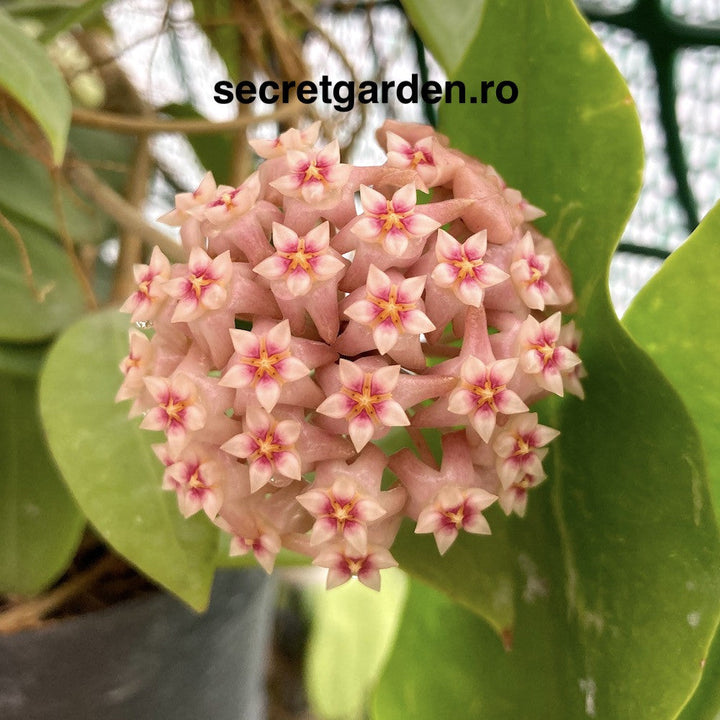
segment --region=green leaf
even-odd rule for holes
[[[12,341],[31,342],[46,339],[77,317],[85,309],[82,293],[73,273],[71,264],[66,254],[51,238],[41,231],[16,220],[14,225],[20,236],[27,253],[32,271],[33,290],[25,273],[16,239],[4,227],[0,226],[0,307],[4,308],[0,316],[0,342]]]
[[[496,167],[508,183],[549,214],[540,224],[571,268],[578,295],[578,323],[584,334],[580,352],[588,371],[585,402],[569,397],[544,409],[546,421],[562,430],[547,460],[548,481],[531,494],[525,520],[488,513],[495,536],[468,538],[440,560],[427,546],[399,543],[401,565],[476,611],[495,629],[503,628],[502,640],[483,622],[444,600],[441,608],[426,595],[418,601],[427,623],[411,612],[400,631],[399,649],[377,693],[376,718],[410,717],[509,718],[632,718],[654,720],[675,717],[697,686],[718,619],[720,575],[717,559],[720,546],[708,495],[704,460],[696,429],[674,390],[621,328],[610,304],[607,288],[608,263],[640,186],[642,144],[636,114],[625,84],[570,0],[524,3],[496,0],[486,5],[480,31],[453,80],[464,80],[470,93],[483,79],[515,81],[520,92],[515,104],[447,105],[441,109],[442,128],[454,145]],[[497,602],[487,587],[508,585],[514,619],[510,628],[506,604]]]
[[[660,270],[638,294],[623,318],[623,322],[636,340],[654,360],[682,397],[700,432],[707,458],[712,498],[720,522],[720,396],[717,382],[720,351],[720,296],[716,291],[720,269],[720,203],[705,218],[688,240],[666,260]]]
[[[50,585],[62,575],[77,549],[84,525],[84,519],[64,486],[45,444],[36,402],[36,378],[0,373],[0,593],[36,594]]]
[[[400,571],[383,572],[381,593],[376,592],[357,582],[348,583],[329,592],[322,588],[314,588],[312,600],[313,620],[306,658],[305,682],[313,714],[326,720],[361,718],[370,690],[378,678],[381,667],[389,655],[402,612],[405,598],[406,578]]]
[[[99,129],[74,126],[70,131],[69,144],[75,156],[81,160],[94,167],[98,176],[119,193],[124,194],[126,190],[128,172],[132,163],[137,141],[133,137]],[[107,218],[87,202],[83,206],[76,198],[73,204],[80,205],[84,215],[92,215],[94,220],[99,216],[109,225]]]
[[[51,145],[54,163],[59,166],[64,157],[72,110],[69,91],[59,71],[50,60],[43,46],[25,34],[21,27],[7,13],[0,9],[0,87],[25,109],[41,128]]]
[[[5,374],[13,376],[30,377],[36,376],[39,372],[49,347],[49,344],[28,344],[0,343],[0,374]]]
[[[64,13],[60,14],[49,23],[41,35],[39,39],[43,42],[47,43],[59,34],[77,24],[83,23],[101,13],[102,8],[107,0],[88,0],[68,9]]]
[[[717,389],[717,358],[720,353],[720,300],[716,293],[708,290],[717,286],[717,278],[720,271],[720,203],[705,218],[689,239],[664,262],[660,270],[638,294],[623,318],[623,322],[635,338],[651,356],[682,397],[700,433],[707,461],[710,489],[716,517],[720,521],[720,394]],[[701,685],[681,716],[681,720],[714,720],[720,711],[720,633],[717,633],[705,668]]]
[[[0,167],[13,167],[13,173],[0,173],[0,211],[9,216],[18,217],[41,228],[54,236],[59,236],[61,228],[53,199],[55,190],[52,178],[47,168],[37,160],[6,146],[2,140],[6,138],[12,143],[7,130],[0,125]],[[61,194],[64,219],[68,234],[76,244],[98,242],[107,238],[112,225],[104,214],[94,205],[67,187],[61,187]],[[98,148],[103,152],[107,150],[106,160],[115,162],[117,155],[116,148],[119,142],[109,141],[106,134],[95,131],[73,131],[73,136],[79,142],[72,149],[81,157],[85,157],[87,148],[93,141],[97,142],[93,155],[98,155]]]
[[[453,75],[460,65],[477,32],[482,17],[485,0],[470,2],[463,0],[452,0],[439,3],[433,0],[402,0],[402,4],[413,26],[424,40],[427,47],[449,75]]]
[[[127,403],[115,404],[114,399],[121,377],[117,369],[118,363],[128,353],[127,318],[113,309],[84,317],[61,336],[50,353],[41,377],[40,408],[50,447],[65,480],[83,512],[104,540],[141,571],[198,610],[207,606],[218,544],[217,529],[201,516],[184,519],[178,511],[175,495],[161,490],[162,467],[150,448],[155,435],[139,429],[137,420],[127,420]]]

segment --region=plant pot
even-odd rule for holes
[[[0,717],[4,720],[214,720],[259,720],[265,717],[265,667],[274,610],[272,583],[262,571],[220,571],[216,577],[209,610],[198,615],[174,598],[160,593],[95,612],[49,624],[40,628],[0,638]]]

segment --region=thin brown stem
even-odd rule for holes
[[[142,261],[142,239],[136,230],[130,230],[123,228],[120,235],[120,247],[111,294],[111,300],[120,301],[129,295],[135,287],[133,272],[133,266]],[[146,195],[149,178],[152,166],[152,158],[147,135],[143,135],[138,138],[138,142],[131,171],[128,177],[126,195],[128,203],[139,210]]]
[[[242,116],[231,120],[216,122],[200,119],[189,119],[167,120],[155,117],[131,116],[114,113],[77,108],[73,110],[73,122],[79,125],[110,130],[122,134],[163,133],[212,134],[223,132],[233,132],[268,121],[278,121],[296,115],[300,112],[300,103],[294,100],[275,112],[269,114]]]
[[[42,302],[48,289],[41,291],[35,283],[32,267],[27,249],[20,233],[17,229],[0,210],[0,224],[8,233],[13,239],[17,248],[26,282],[33,296],[37,302]]]
[[[91,309],[96,309],[98,305],[91,283],[78,256],[71,236],[68,230],[65,212],[62,197],[62,184],[64,179],[59,168],[52,168],[50,172],[53,188],[53,204],[58,226],[58,234],[84,295],[87,306]]]
[[[152,226],[144,217],[141,212],[99,178],[88,165],[80,161],[72,159],[66,162],[64,170],[70,181],[93,201],[125,230],[136,233],[141,238],[143,243],[151,247],[157,245],[170,260],[176,262],[184,262],[186,257],[181,245],[164,233]]]
[[[423,353],[428,356],[452,358],[457,357],[460,353],[461,348],[459,347],[449,345],[439,344],[422,343],[421,346]]]
[[[0,614],[0,635],[13,633],[26,629],[38,626],[42,621],[46,617],[69,600],[91,586],[99,579],[117,567],[119,561],[115,556],[107,555],[90,568],[69,579],[44,595],[14,606]]]

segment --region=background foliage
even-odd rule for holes
[[[440,127],[457,147],[494,165],[507,181],[548,213],[539,226],[556,244],[573,273],[583,340],[581,352],[587,370],[586,399],[544,403],[543,415],[561,429],[548,481],[532,493],[525,520],[489,513],[492,537],[462,537],[441,560],[431,540],[404,527],[393,552],[412,577],[402,613],[404,590],[382,595],[376,607],[351,592],[319,598],[308,663],[313,704],[324,717],[358,716],[371,692],[373,717],[542,718],[713,718],[720,709],[717,627],[720,616],[720,563],[716,511],[720,497],[720,437],[715,420],[719,404],[714,368],[720,337],[715,302],[720,216],[716,209],[638,297],[621,325],[612,309],[607,288],[609,262],[638,194],[642,172],[642,137],[627,86],[570,0],[523,3],[495,0],[475,4],[405,0],[416,31],[450,76],[476,87],[480,79],[513,79],[521,93],[513,105],[448,105],[440,110]],[[163,129],[187,135],[199,158],[226,182],[238,182],[253,166],[243,137],[253,118],[241,115],[223,126],[209,122],[192,102],[154,105],[133,87],[97,37],[108,30],[99,1],[59,4],[12,2],[0,17],[0,163],[13,171],[0,176],[0,470],[0,592],[31,595],[45,589],[66,573],[86,525],[128,562],[197,609],[206,605],[214,569],[223,556],[216,530],[200,518],[185,522],[162,490],[149,439],[113,400],[118,382],[117,364],[126,351],[126,320],[113,309],[132,284],[131,269],[158,242],[170,253],[178,249],[142,217],[156,164],[150,137]],[[231,77],[258,71],[275,77],[304,78],[302,43],[320,27],[304,3],[196,2],[193,10]],[[74,61],[59,59],[53,38],[71,38],[91,68],[102,99],[91,102],[73,87]],[[106,259],[102,243],[114,235],[119,239],[117,257]],[[281,108],[276,123],[297,122],[299,108]],[[163,179],[183,190],[177,177],[163,170]]]

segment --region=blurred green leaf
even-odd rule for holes
[[[55,186],[48,169],[34,158],[0,142],[0,166],[12,168],[14,172],[0,174],[0,210],[13,217],[20,217],[26,221],[38,226],[55,236],[59,236],[62,229],[54,201]],[[70,133],[69,145],[75,156],[97,167],[98,175],[118,192],[125,192],[126,173],[131,161],[135,142],[129,138],[101,130],[81,128],[73,128]],[[114,228],[112,221],[93,204],[63,183],[60,188],[65,226],[68,234],[76,244],[101,242],[110,236]],[[14,142],[6,129],[0,127],[0,131],[10,144]]]
[[[160,439],[155,434],[139,430],[138,420],[127,420],[128,403],[116,404],[113,399],[122,378],[116,366],[128,351],[127,338],[128,326],[127,317],[111,309],[84,317],[61,336],[50,353],[41,377],[40,408],[50,447],[64,478],[82,511],[105,541],[141,571],[198,610],[206,607],[212,582],[218,543],[218,530],[200,515],[185,520],[178,510],[175,495],[161,489],[162,468],[151,448],[151,443]]]
[[[50,345],[46,343],[35,344],[0,343],[0,373],[12,376],[33,377],[38,374]]]
[[[16,217],[34,225],[55,236],[59,235],[60,226],[55,210],[53,198],[54,188],[49,172],[40,162],[27,155],[19,153],[0,142],[0,166],[14,169],[12,173],[0,173],[0,211],[11,217]],[[62,194],[64,214],[68,232],[76,243],[93,242],[104,238],[103,227],[104,219],[100,212],[78,196],[63,188]]]
[[[85,2],[76,3],[51,19],[39,38],[41,42],[48,42],[64,31],[69,29],[74,25],[86,22],[101,12],[106,0],[85,0]]]
[[[314,588],[312,600],[313,620],[306,658],[305,681],[313,713],[325,720],[362,718],[369,693],[379,675],[381,667],[390,653],[404,605],[407,579],[399,570],[383,571],[381,592],[376,592],[355,581],[329,591],[321,587]]]
[[[425,591],[402,626],[398,650],[377,694],[376,718],[400,716],[477,718],[674,718],[696,688],[718,618],[719,542],[707,491],[704,461],[697,431],[675,392],[617,322],[607,291],[608,263],[640,187],[642,142],[634,106],[622,79],[570,0],[524,3],[496,0],[486,4],[480,30],[453,80],[464,80],[471,95],[483,79],[515,81],[519,91],[515,104],[449,105],[441,107],[441,127],[454,145],[496,167],[508,183],[549,213],[538,225],[553,239],[572,272],[578,295],[578,323],[584,334],[580,352],[588,371],[585,402],[570,397],[545,409],[546,420],[563,431],[548,457],[548,481],[531,494],[525,520],[488,513],[494,535],[488,538],[466,537],[441,560],[415,538],[402,535],[393,552],[402,565],[473,610],[498,629],[512,652],[479,620]],[[487,588],[493,586],[512,603],[514,622],[507,626],[508,609]],[[508,42],[509,28],[522,42]]]
[[[69,145],[75,156],[93,167],[98,176],[119,193],[124,194],[127,188],[127,175],[131,165],[136,145],[135,139],[130,136],[99,129],[72,126],[69,136]],[[82,209],[85,213],[98,212],[87,204]],[[75,205],[82,205],[76,198]],[[105,216],[100,216],[108,222]]]
[[[0,315],[0,342],[33,342],[48,338],[75,319],[84,309],[83,296],[66,254],[51,238],[40,230],[15,220],[14,225],[27,252],[32,272],[32,280],[39,299],[31,287],[25,273],[16,239],[4,227],[0,226],[0,306],[4,309]]]
[[[465,0],[451,0],[439,3],[434,0],[402,0],[402,4],[413,26],[424,40],[427,47],[449,75],[453,75],[460,65],[478,31],[486,0],[476,0],[472,3]]]
[[[0,593],[36,594],[50,585],[65,571],[78,546],[84,525],[84,519],[64,486],[46,446],[37,408],[36,377],[0,373]],[[0,367],[3,352],[0,347]]]
[[[72,110],[69,91],[59,71],[51,61],[42,45],[28,36],[23,30],[4,10],[0,9],[0,89],[12,97],[37,123],[49,141],[55,165],[60,165],[64,157]]]

